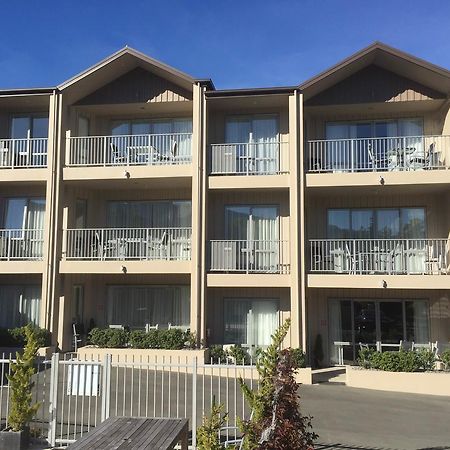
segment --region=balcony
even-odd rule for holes
[[[41,229],[2,229],[0,232],[0,273],[5,274],[21,274],[42,273],[44,269],[43,257],[44,255],[44,231]]]
[[[371,172],[411,172],[423,170],[450,169],[450,136],[436,135],[438,136],[413,136],[353,139],[319,140],[308,141],[309,173],[348,173]]]
[[[216,144],[211,144],[211,175],[276,175],[289,173],[289,144],[286,142],[268,142],[266,143],[238,143]]]
[[[192,152],[192,133],[179,133],[175,134],[153,134],[137,135],[103,136],[73,137],[68,136],[68,143],[69,155],[67,163],[67,167],[100,167],[123,166],[160,166],[190,164]]]
[[[341,240],[331,239],[318,239],[310,240],[310,273],[334,274],[371,275],[379,274],[388,275],[450,275],[449,257],[450,241],[446,239],[345,239]]]
[[[0,231],[0,261],[22,261],[31,260],[38,261],[43,259],[43,230],[33,229],[5,229]]]
[[[66,246],[65,260],[91,260],[106,261],[111,260],[120,261],[129,260],[150,261],[155,260],[178,261],[187,261],[191,259],[191,228],[109,228],[105,229],[66,229]]]
[[[211,240],[211,272],[231,272],[249,274],[289,274],[290,272],[288,241],[278,241],[280,240],[269,241],[227,240]]]
[[[85,273],[89,271],[96,273],[109,273],[117,271],[117,261],[122,261],[121,269],[125,274],[127,271],[139,273],[160,273],[175,272],[188,273],[190,269],[192,228],[116,228],[94,229],[65,229],[65,249],[61,266],[61,272]]]
[[[48,138],[29,138],[19,139],[0,139],[0,169],[18,169],[43,168],[47,167],[47,150]]]

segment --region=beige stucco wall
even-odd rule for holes
[[[391,372],[358,369],[347,366],[346,373],[346,385],[351,387],[378,390],[431,395],[446,396],[450,396],[450,373],[431,373],[433,372],[419,373]]]

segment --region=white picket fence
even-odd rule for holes
[[[34,377],[33,400],[40,402],[40,408],[31,428],[39,436],[53,446],[69,445],[106,419],[113,416],[127,416],[180,418],[187,417],[189,421],[191,448],[196,449],[196,429],[201,423],[203,416],[209,414],[213,403],[222,403],[228,414],[226,424],[221,434],[224,442],[233,442],[239,439],[238,418],[249,419],[250,413],[239,384],[239,377],[243,378],[251,389],[257,388],[259,382],[255,366],[234,364],[230,362],[218,364],[207,364],[194,358],[187,360],[179,358],[146,359],[119,361],[107,354],[103,360],[86,359],[81,361],[76,354],[54,354],[50,360],[39,362],[37,373]],[[4,356],[0,361],[2,380],[0,388],[0,419],[6,421],[9,409],[9,389],[5,374],[10,371],[10,359]]]

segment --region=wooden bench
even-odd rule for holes
[[[120,450],[143,449],[166,450],[173,449],[176,444],[180,443],[182,450],[188,450],[188,419],[144,418],[114,417],[106,420],[98,426],[75,442],[67,448],[72,449],[115,449]]]

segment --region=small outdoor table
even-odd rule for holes
[[[98,426],[75,442],[68,447],[70,449],[116,449],[120,450],[143,449],[166,450],[173,449],[176,444],[180,443],[182,450],[188,450],[188,419],[145,418],[113,417],[106,420]]]

